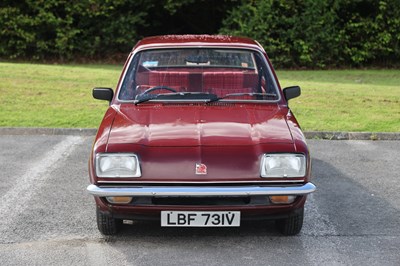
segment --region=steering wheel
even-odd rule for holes
[[[151,88],[150,88],[144,91],[142,94],[147,94],[153,91],[161,90],[165,90],[170,91],[175,93],[177,92],[176,90],[166,86],[156,86]]]

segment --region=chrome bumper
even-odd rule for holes
[[[221,187],[217,186],[193,186],[195,187],[187,186],[156,186],[134,187],[99,187],[93,184],[88,186],[87,189],[90,194],[101,197],[122,196],[191,196],[195,197],[208,196],[234,196],[275,195],[306,195],[315,191],[316,189],[315,185],[310,182],[300,186],[234,186],[230,187],[224,186]]]

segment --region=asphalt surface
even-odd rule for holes
[[[93,136],[68,136],[54,135],[48,136],[1,135],[0,140],[0,265],[198,265],[400,265],[400,195],[399,191],[400,169],[399,157],[400,141],[308,140],[313,159],[313,181],[317,186],[317,191],[309,197],[306,207],[305,222],[301,234],[293,237],[284,237],[277,232],[272,222],[246,222],[239,228],[161,228],[157,222],[136,222],[132,225],[125,225],[121,235],[113,237],[103,237],[96,228],[94,199],[85,192],[88,184],[87,169],[87,160]]]

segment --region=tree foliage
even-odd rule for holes
[[[146,24],[147,11],[152,5],[145,5],[143,1],[126,1],[122,0],[106,1],[84,0],[80,1],[54,0],[27,0],[23,1],[11,1],[1,4],[0,13],[0,22],[2,26],[0,34],[0,56],[6,56],[10,58],[20,58],[45,59],[49,58],[70,59],[76,54],[88,57],[115,54],[132,46],[132,41],[136,38],[139,26]]]
[[[310,67],[315,68],[353,66],[369,66],[373,65],[386,66],[397,65],[400,58],[400,50],[399,46],[400,36],[400,1],[382,0],[254,0],[245,2],[230,11],[228,16],[223,22],[221,33],[228,34],[247,36],[257,39],[263,45],[276,65],[286,67]]]
[[[149,35],[199,33],[220,33],[232,35],[246,36],[257,39],[265,48],[275,65],[283,67],[308,67],[315,68],[353,66],[395,66],[400,58],[400,1],[382,0],[251,0],[247,1],[231,0],[87,0],[23,0],[19,1],[3,0],[0,4],[0,59],[82,61],[94,59],[108,61],[121,54],[125,56],[137,40]]]

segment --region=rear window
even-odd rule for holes
[[[193,67],[202,66],[217,67],[240,68],[249,68],[254,69],[255,65],[252,53],[247,51],[233,50],[196,49],[175,49],[173,50],[156,50],[145,52],[140,57],[139,65],[146,67]]]

